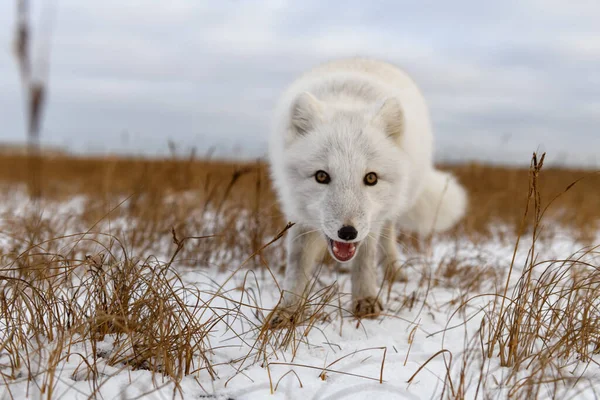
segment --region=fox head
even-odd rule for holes
[[[361,104],[335,104],[320,100],[305,91],[292,102],[285,140],[284,164],[288,203],[293,204],[291,212],[298,222],[310,229],[321,231],[329,243],[329,251],[335,259],[341,262],[351,261],[361,242],[370,235],[378,235],[383,223],[402,208],[409,186],[405,179],[409,162],[401,147],[405,116],[397,99],[389,98],[374,107]]]

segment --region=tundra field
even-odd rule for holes
[[[267,167],[261,162],[235,163],[181,157],[158,160],[126,158],[82,158],[54,155],[32,161],[22,155],[1,154],[0,159],[0,347],[1,399],[172,398],[197,399],[397,399],[547,399],[591,399],[600,397],[600,197],[599,172],[544,167],[542,155],[533,156],[530,169],[472,164],[441,166],[455,173],[470,195],[468,216],[453,231],[429,237],[398,236],[407,282],[383,282],[384,270],[379,271],[384,315],[375,320],[357,320],[351,313],[349,272],[324,258],[302,310],[290,325],[277,330],[268,329],[271,312],[280,300],[288,222],[282,218],[271,190]],[[38,178],[31,180],[30,166],[40,166]],[[39,192],[42,197],[34,199],[27,194]]]

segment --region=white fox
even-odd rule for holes
[[[427,106],[418,88],[405,72],[390,64],[374,60],[354,58],[334,61],[318,66],[299,77],[285,92],[277,108],[269,149],[272,179],[286,218],[295,223],[287,235],[287,263],[282,310],[290,310],[306,295],[316,262],[327,248],[334,259],[342,263],[351,262],[353,310],[356,317],[375,317],[383,310],[378,295],[377,273],[378,249],[382,252],[383,265],[394,276],[400,259],[396,243],[396,229],[424,234],[449,228],[463,217],[467,204],[467,194],[452,175],[435,169],[432,160],[433,141]]]

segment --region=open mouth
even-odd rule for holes
[[[333,258],[339,262],[347,262],[353,259],[356,254],[356,251],[359,243],[357,242],[352,243],[346,242],[342,242],[336,241],[328,237],[329,247],[330,253],[333,257]]]

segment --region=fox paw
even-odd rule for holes
[[[364,318],[374,319],[378,317],[383,310],[381,303],[378,298],[374,297],[367,297],[355,301],[354,306],[354,316],[359,319]]]

